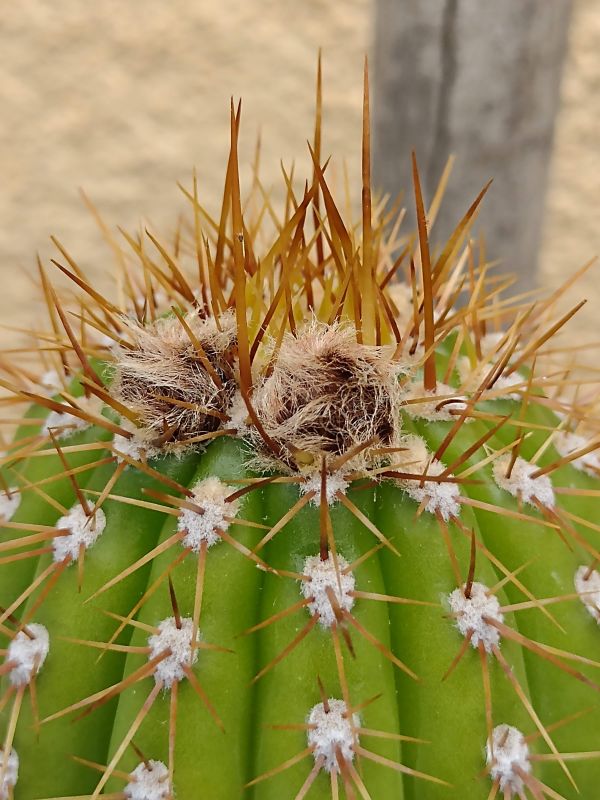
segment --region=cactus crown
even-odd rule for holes
[[[417,234],[402,234],[397,210],[371,198],[368,87],[365,80],[361,225],[354,224],[336,203],[320,152],[321,91],[319,70],[312,176],[299,194],[285,172],[285,206],[278,214],[255,174],[250,197],[241,201],[237,158],[240,106],[231,109],[231,144],[221,213],[214,218],[199,201],[196,179],[185,193],[192,211],[169,244],[150,232],[107,241],[118,256],[120,301],[101,296],[63,245],[56,264],[77,290],[60,294],[38,264],[50,327],[33,332],[32,358],[2,361],[5,406],[20,410],[9,421],[18,431],[1,458],[0,633],[4,640],[0,800],[107,796],[132,800],[270,798],[549,798],[591,796],[600,776],[597,696],[600,659],[600,585],[597,514],[600,441],[591,386],[574,378],[559,345],[547,347],[577,309],[555,318],[560,295],[505,298],[511,280],[497,274],[470,233],[486,186],[441,248],[431,248],[429,238],[448,174],[426,209],[413,154]]]

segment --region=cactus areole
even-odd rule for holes
[[[433,198],[422,197],[416,156],[413,168],[417,230],[405,233],[395,210],[370,194],[368,105],[365,101],[362,159],[362,213],[357,223],[334,195],[332,176],[321,156],[318,123],[307,182],[299,185],[285,172],[280,206],[254,174],[249,195],[240,194],[237,149],[241,110],[231,107],[231,143],[222,208],[215,216],[199,200],[196,178],[183,190],[189,209],[172,238],[104,231],[119,272],[115,293],[104,297],[62,243],[54,263],[73,283],[68,291],[55,288],[46,265],[39,263],[40,290],[47,306],[48,323],[37,322],[30,351],[1,360],[5,430],[1,460],[0,616],[1,676],[0,800],[107,797],[134,800],[368,800],[596,799],[600,784],[600,432],[594,386],[587,376],[578,386],[562,330],[574,312],[556,310],[563,292],[510,299],[510,280],[496,270],[471,232],[485,189],[460,220],[448,241],[435,243],[435,219],[446,178]]]

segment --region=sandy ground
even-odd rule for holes
[[[570,47],[563,80],[561,110],[557,123],[554,154],[548,191],[543,245],[540,260],[540,281],[543,285],[558,286],[574,270],[600,254],[600,56],[600,4],[595,0],[575,0],[570,37]],[[570,325],[569,332],[576,343],[582,338],[600,340],[600,261],[597,261],[567,299],[571,303],[587,297],[587,304]]]
[[[320,44],[325,52],[326,151],[349,159],[351,179],[357,180],[360,129],[362,53],[371,45],[370,0],[302,0],[204,0],[192,4],[185,0],[111,1],[83,5],[77,0],[24,0],[4,4],[1,38],[0,85],[2,120],[0,127],[0,317],[5,325],[20,325],[32,316],[34,306],[31,274],[37,251],[46,261],[53,252],[47,236],[54,232],[101,284],[110,267],[93,222],[82,207],[77,188],[82,185],[110,222],[134,229],[144,217],[160,230],[169,231],[183,202],[175,181],[189,182],[192,166],[197,165],[202,195],[213,208],[220,198],[228,136],[228,101],[231,94],[244,97],[242,159],[249,163],[259,128],[263,145],[263,173],[266,185],[279,181],[279,158],[288,165],[296,157],[300,173],[308,163],[305,139],[311,136],[316,52]],[[551,285],[600,251],[600,151],[598,127],[600,112],[600,6],[596,0],[575,0],[570,52],[566,70],[547,208],[541,282]],[[600,333],[596,308],[600,300],[599,268],[582,283],[572,297],[587,296],[590,301],[575,332]],[[12,341],[13,333],[2,333],[4,341]]]

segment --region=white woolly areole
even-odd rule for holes
[[[337,492],[345,493],[350,484],[345,478],[342,472],[338,471],[327,475],[326,484],[326,498],[328,505],[333,505],[339,500],[336,496]],[[305,477],[307,478],[299,485],[300,491],[303,495],[313,491],[315,494],[310,502],[314,505],[319,506],[321,501],[321,475],[317,471]]]
[[[560,431],[554,434],[553,442],[555,447],[560,456],[565,457],[590,445],[590,440],[583,436],[570,432]],[[570,461],[571,466],[593,477],[600,477],[600,456],[598,450],[594,450]]]
[[[435,391],[426,391],[421,381],[415,381],[408,386],[406,391],[402,397],[402,402],[413,399],[420,402],[409,403],[402,406],[403,411],[413,418],[419,418],[431,421],[448,421],[456,419],[456,412],[463,412],[467,406],[464,396],[457,394],[456,390],[446,384],[438,383]],[[420,398],[431,398],[431,400],[425,399]]]
[[[413,434],[404,434],[399,441],[399,452],[394,455],[394,462],[395,468],[401,471],[416,473],[423,473],[427,467],[432,455],[425,440],[420,436]]]
[[[457,367],[461,383],[461,388],[467,392],[475,392],[479,387],[491,370],[492,362],[487,362],[479,364],[472,368],[469,357],[463,356],[458,360]],[[518,386],[522,388],[526,379],[520,372],[516,371],[509,375],[502,375],[496,379],[490,390],[492,392],[496,392],[500,395],[495,399],[502,399],[519,400],[521,396],[519,392],[510,391],[513,387]],[[484,393],[482,399],[487,399]]]
[[[0,786],[0,800],[8,800],[18,780],[19,764],[19,760],[17,752],[12,748],[6,760],[6,766]],[[0,747],[0,773],[5,763],[5,751]]]
[[[170,689],[174,683],[179,682],[186,677],[184,667],[190,667],[197,662],[198,654],[198,647],[192,647],[193,619],[182,617],[178,628],[174,617],[168,617],[158,624],[159,633],[151,635],[148,639],[150,650],[148,660],[154,659],[166,650],[170,650],[170,654],[155,667],[154,674],[156,684],[161,682],[166,689]],[[200,633],[196,632],[196,643],[200,642]]]
[[[557,403],[561,403],[561,408],[553,408],[552,410],[555,415],[561,422],[566,419],[569,415],[569,411],[571,408],[571,402],[564,398],[558,397],[554,399]]]
[[[394,281],[387,285],[389,296],[396,307],[395,316],[400,326],[404,327],[414,320],[413,289],[412,284],[402,281]],[[437,322],[441,317],[446,305],[444,302],[439,302],[433,310],[433,319]],[[419,350],[423,346],[419,343]]]
[[[75,433],[87,429],[92,424],[87,420],[66,412],[51,411],[46,418],[41,430],[45,434],[49,434],[50,428],[57,439],[64,439],[70,437]],[[96,415],[99,413],[103,403],[96,397],[84,398],[77,399],[77,405],[79,409],[88,413]]]
[[[359,728],[360,720],[357,714],[353,714],[351,722],[345,701],[337,699],[327,699],[328,712],[322,702],[312,708],[307,718],[307,722],[310,727],[307,737],[309,746],[313,749],[313,754],[315,761],[323,759],[323,769],[330,773],[341,771],[336,753],[338,749],[344,761],[352,762],[354,758],[354,748],[358,743],[358,737],[354,732],[353,728]]]
[[[10,494],[5,491],[0,492],[0,521],[6,522],[10,521],[17,510],[21,502],[21,495],[19,489],[15,487],[10,487]]]
[[[551,479],[547,474],[535,478],[530,477],[539,468],[518,456],[515,462],[509,478],[506,476],[511,460],[511,455],[507,454],[496,459],[493,464],[493,477],[499,488],[507,491],[515,497],[535,507],[534,499],[547,508],[553,508],[555,504],[555,498]]]
[[[199,553],[203,541],[210,547],[222,540],[217,530],[226,531],[231,524],[225,517],[234,517],[238,514],[240,504],[238,500],[227,502],[226,497],[233,493],[234,489],[222,482],[216,477],[211,476],[198,482],[193,489],[193,497],[189,500],[203,509],[205,513],[201,514],[189,509],[183,509],[178,521],[178,530],[187,532],[181,543],[186,548],[191,548],[194,552]]]
[[[502,331],[494,331],[485,334],[480,339],[480,347],[481,351],[485,356],[489,353],[504,349],[505,345],[501,348],[497,347],[507,334]],[[506,341],[509,342],[509,336]]]
[[[76,432],[85,429],[91,425],[87,420],[65,413],[55,411],[51,411],[48,415],[42,428],[43,433],[49,434],[51,428],[57,439],[61,439],[68,438]]]
[[[308,607],[310,612],[313,616],[318,614],[320,624],[326,628],[332,627],[336,621],[335,614],[327,590],[331,589],[341,609],[345,611],[350,611],[354,604],[354,599],[350,593],[355,589],[355,578],[351,572],[344,572],[348,566],[348,562],[341,555],[337,556],[337,571],[331,552],[326,560],[322,560],[320,555],[309,557],[304,561],[303,574],[310,579],[301,582],[301,589],[303,596],[307,599],[313,598]]]
[[[499,623],[503,622],[504,616],[500,610],[500,604],[496,596],[489,593],[489,588],[478,582],[473,582],[469,599],[465,595],[465,585],[454,590],[449,596],[449,605],[456,619],[456,627],[463,636],[467,636],[472,630],[470,642],[474,649],[478,649],[480,641],[488,653],[492,651],[493,646],[498,646],[500,642],[500,633],[497,628],[485,620],[493,620]]]
[[[61,562],[70,557],[72,561],[77,561],[81,544],[86,550],[92,547],[103,532],[106,525],[106,519],[103,509],[98,509],[93,516],[88,517],[80,504],[75,504],[66,515],[60,518],[56,524],[56,528],[69,533],[57,535],[52,540],[54,562]]]
[[[500,791],[511,796],[515,795],[522,796],[525,789],[524,782],[517,772],[519,770],[527,774],[531,774],[531,765],[529,757],[529,748],[523,734],[515,727],[506,724],[502,724],[495,727],[492,732],[491,743],[488,739],[486,746],[486,762],[490,768],[490,776],[493,782],[498,782]]]
[[[159,452],[158,448],[154,447],[150,442],[145,439],[141,430],[135,432],[131,439],[120,434],[115,434],[113,441],[113,449],[117,458],[117,464],[125,460],[122,456],[126,456],[131,459],[143,462],[156,456]]]
[[[146,763],[140,763],[130,774],[131,781],[124,787],[124,796],[130,800],[165,800],[171,796],[171,790],[168,769],[162,761],[150,760]]]
[[[426,500],[425,510],[433,514],[440,513],[445,521],[460,515],[460,492],[458,484],[447,481],[432,481],[417,479],[399,479],[398,483],[407,493],[413,499],[420,504]],[[447,467],[440,461],[434,458],[426,468],[426,474],[437,476],[443,473]],[[409,467],[408,472],[412,471]],[[446,477],[454,477],[450,475]]]
[[[28,635],[24,630],[19,631],[9,644],[5,663],[15,664],[9,673],[9,679],[12,686],[19,687],[29,684],[31,680],[41,670],[49,651],[49,635],[47,630],[42,624],[30,623],[27,627]]]
[[[234,393],[231,404],[227,412],[229,419],[228,427],[232,427],[236,429],[238,436],[243,437],[248,434],[250,428],[247,421],[249,415],[247,406],[240,391],[239,390]]]
[[[50,396],[58,393],[64,388],[59,374],[55,369],[50,369],[43,373],[39,380],[40,385]]]
[[[525,377],[520,372],[516,371],[508,375],[501,375],[495,382],[491,390],[502,391],[504,399],[518,400],[522,397],[519,391],[513,392],[507,391],[519,385],[522,390],[526,381]]]
[[[480,342],[480,347],[481,351],[484,356],[493,353],[499,354],[506,351],[507,348],[513,344],[514,340],[511,334],[507,336],[505,331],[500,331],[496,332],[490,332],[481,337]],[[522,348],[518,343],[511,356],[511,360],[517,356],[521,352]],[[506,336],[506,341],[500,347],[499,345]]]
[[[405,282],[393,281],[388,285],[388,292],[391,299],[395,305],[397,312],[396,316],[400,325],[405,326],[413,319],[414,310],[413,309],[413,286]]]
[[[600,572],[594,570],[590,571],[588,566],[580,566],[577,570],[575,574],[574,582],[576,590],[585,606],[592,617],[600,624]]]

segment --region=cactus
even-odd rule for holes
[[[600,655],[600,576],[597,545],[600,462],[590,386],[576,381],[559,343],[547,345],[574,313],[555,318],[558,294],[506,299],[509,280],[497,274],[470,234],[485,188],[441,248],[430,248],[429,237],[447,175],[426,210],[413,154],[417,232],[403,235],[396,212],[371,201],[367,89],[363,133],[362,225],[356,225],[337,203],[320,154],[320,78],[312,175],[299,194],[286,172],[281,212],[254,176],[250,197],[241,201],[237,156],[240,110],[231,108],[231,143],[221,215],[213,218],[199,201],[196,178],[185,193],[192,212],[169,243],[149,231],[117,241],[100,220],[119,268],[119,301],[103,297],[63,245],[55,265],[73,282],[75,293],[59,292],[38,264],[50,327],[35,331],[31,360],[3,360],[5,405],[19,409],[5,424],[18,428],[1,461],[0,618],[2,653],[0,799],[127,797],[131,800],[359,798],[406,800],[596,797],[600,777],[598,703]]]

